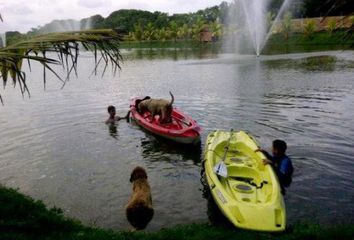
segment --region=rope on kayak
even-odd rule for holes
[[[210,149],[209,149],[205,151],[207,152],[211,151],[212,152],[218,157],[222,159],[224,157],[220,155],[214,150]],[[203,161],[205,161],[204,159]]]
[[[262,188],[264,184],[268,184],[268,181],[265,181],[265,180],[261,182],[262,183],[258,186],[255,182],[252,181],[255,179],[251,178],[234,176],[231,176],[231,178],[235,179],[235,180],[244,182],[249,184],[255,187],[257,188],[255,189],[260,189]]]

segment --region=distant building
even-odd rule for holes
[[[213,36],[212,32],[210,32],[208,27],[206,25],[202,30],[200,34],[200,40],[203,42],[212,42],[213,40]]]

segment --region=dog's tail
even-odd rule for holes
[[[169,105],[170,105],[171,107],[174,102],[174,97],[172,93],[171,92],[170,90],[169,92],[171,96],[171,101]]]

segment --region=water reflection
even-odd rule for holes
[[[146,133],[144,138],[141,138],[142,155],[146,160],[153,161],[165,161],[169,162],[178,161],[176,162],[185,161],[192,161],[194,165],[198,165],[201,161],[202,153],[201,142],[196,145],[187,145],[175,142],[155,135],[151,135],[150,133]]]
[[[118,140],[118,134],[117,127],[115,123],[111,124],[108,124],[108,127],[110,136],[117,140]]]
[[[126,181],[133,165],[146,166],[154,193],[158,216],[149,225],[152,230],[181,223],[203,222],[207,219],[206,212],[210,215],[219,215],[212,209],[218,209],[210,202],[206,203],[201,195],[200,171],[203,146],[189,147],[171,142],[144,132],[138,127],[121,121],[112,126],[107,126],[98,120],[104,114],[102,109],[107,103],[116,105],[121,109],[126,109],[132,96],[148,94],[154,96],[162,96],[172,90],[176,97],[176,106],[182,109],[196,120],[204,130],[201,137],[203,144],[209,131],[217,129],[244,129],[254,136],[263,147],[270,146],[273,139],[283,137],[289,144],[289,154],[293,160],[295,171],[294,179],[286,200],[289,223],[300,220],[315,219],[323,223],[354,222],[353,216],[348,213],[353,212],[353,161],[354,111],[349,111],[354,101],[353,77],[354,59],[353,52],[328,52],[255,57],[219,54],[216,59],[213,50],[163,49],[155,51],[147,49],[138,51],[128,51],[124,53],[128,58],[119,76],[113,77],[109,74],[88,80],[91,70],[88,66],[93,63],[93,58],[80,58],[80,76],[62,90],[58,87],[43,92],[41,81],[29,81],[35,98],[21,100],[16,92],[4,91],[9,97],[0,120],[2,132],[0,148],[0,183],[17,188],[33,197],[58,206],[68,212],[68,216],[78,218],[86,223],[91,219],[100,218],[100,226],[118,229],[126,222],[123,208],[131,188]],[[40,66],[33,66],[31,79],[40,78]],[[332,56],[319,59],[314,56]],[[92,206],[100,210],[92,212]]]
[[[211,46],[203,46],[195,48],[140,48],[123,51],[123,55],[125,60],[140,60],[145,59],[149,60],[162,59],[171,59],[175,61],[183,59],[209,59],[217,57],[219,53],[219,46],[209,45]]]
[[[328,72],[334,71],[338,69],[354,68],[354,61],[339,59],[335,56],[327,55],[321,55],[319,56],[313,56],[297,59],[282,59],[262,61],[262,64],[269,68],[297,69],[302,71],[321,72],[326,71],[324,72],[330,71]]]

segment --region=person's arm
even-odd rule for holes
[[[129,119],[130,113],[130,109],[124,117],[121,117],[117,116],[116,119],[118,121],[124,119]]]
[[[258,152],[262,152],[266,157],[266,159],[263,159],[263,163],[264,165],[268,164],[273,166],[274,165],[273,158],[266,150],[259,148],[255,151]]]
[[[272,160],[267,159],[263,159],[263,163],[264,165],[268,164],[273,165],[274,164]]]
[[[272,161],[273,159],[273,157],[265,150],[261,149],[261,152],[265,155],[268,160]]]
[[[130,115],[130,109],[127,113],[122,119],[129,119]]]

